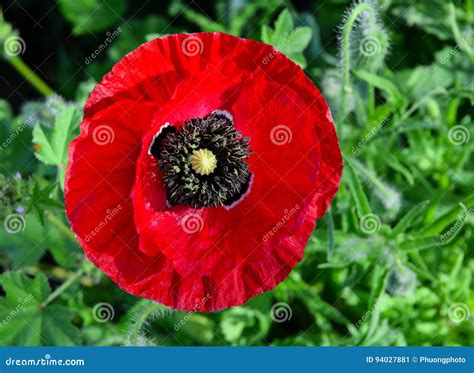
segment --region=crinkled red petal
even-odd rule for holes
[[[72,227],[90,259],[126,291],[178,309],[210,311],[241,304],[250,298],[271,289],[284,279],[301,259],[317,218],[324,215],[339,186],[342,169],[342,160],[336,135],[328,107],[317,89],[298,66],[268,45],[219,33],[175,34],[145,44],[122,59],[94,90],[87,102],[80,136],[71,144],[65,189],[67,214]],[[233,114],[236,128],[251,139],[250,146],[253,152],[248,160],[253,177],[246,197],[231,208],[192,209],[186,206],[168,206],[161,174],[155,159],[147,153],[154,136],[165,125],[176,125],[192,118],[205,116],[217,109]],[[104,124],[113,130],[114,142],[98,146],[93,131]],[[186,43],[191,41],[200,49],[187,51]]]

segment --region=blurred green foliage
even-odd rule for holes
[[[55,19],[60,28],[72,36],[67,54],[59,44],[50,84],[63,96],[32,97],[19,105],[0,99],[0,268],[0,345],[17,345],[470,345],[474,339],[474,301],[472,281],[474,270],[474,144],[472,140],[474,92],[474,1],[429,1],[387,0],[350,3],[332,2],[309,2],[305,5],[289,1],[220,0],[209,6],[175,0],[151,13],[126,0],[60,0]],[[345,162],[342,184],[330,211],[317,225],[303,260],[280,286],[253,299],[243,306],[209,314],[174,311],[156,303],[126,294],[86,260],[64,217],[62,190],[68,143],[77,135],[83,104],[94,84],[119,59],[145,41],[164,34],[198,31],[223,31],[272,44],[301,66],[327,98],[335,119]],[[2,58],[41,92],[48,91],[21,62],[21,43],[2,49]],[[17,41],[23,30],[15,30],[15,18],[0,21],[0,42]],[[115,30],[121,30],[101,53],[85,63],[85,59]]]

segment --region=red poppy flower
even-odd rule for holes
[[[71,143],[65,188],[66,208],[70,223],[89,259],[126,291],[183,310],[210,311],[242,304],[252,297],[271,289],[287,277],[292,269],[302,258],[305,246],[318,218],[322,217],[338,189],[342,170],[342,160],[330,112],[318,90],[298,66],[271,46],[219,33],[175,34],[156,39],[141,46],[118,62],[95,88],[86,103],[80,136]]]

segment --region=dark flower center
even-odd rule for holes
[[[194,118],[186,122],[178,129],[170,125],[163,128],[155,137],[150,148],[150,154],[159,160],[159,168],[164,174],[163,178],[167,194],[167,200],[170,205],[187,204],[194,208],[224,206],[228,207],[241,198],[249,188],[251,176],[248,165],[245,160],[250,154],[248,137],[243,137],[241,133],[235,129],[232,116],[224,111],[217,110],[204,118]]]

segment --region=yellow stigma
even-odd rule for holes
[[[191,164],[194,171],[201,175],[208,175],[212,173],[215,169],[217,165],[217,159],[215,155],[210,150],[206,149],[200,149],[194,151],[190,159]]]

